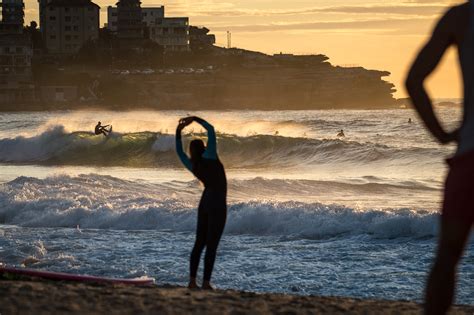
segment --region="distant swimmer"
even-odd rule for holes
[[[112,126],[110,125],[102,125],[100,121],[99,121],[95,127],[95,135],[103,134],[104,136],[108,136],[108,135],[112,130]],[[105,128],[108,127],[110,126],[110,128],[108,129]]]
[[[345,137],[344,131],[341,129],[339,133],[338,132],[337,137]]]
[[[204,191],[201,198],[198,209],[197,227],[195,243],[190,258],[190,279],[188,287],[191,289],[197,288],[196,277],[202,251],[206,248],[204,263],[204,274],[202,288],[212,290],[210,282],[219,242],[225,227],[227,212],[227,181],[224,167],[217,154],[216,141],[216,135],[213,126],[203,119],[196,117],[188,117],[180,120],[176,132],[176,151],[181,161],[190,172],[204,184]],[[208,141],[206,147],[201,139],[192,140],[189,146],[190,156],[185,153],[182,146],[181,135],[182,130],[193,122],[197,122],[207,130]]]
[[[408,123],[411,124],[412,123],[412,119],[410,118],[409,117]]]

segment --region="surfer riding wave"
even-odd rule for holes
[[[95,127],[95,128],[94,132],[96,136],[97,135],[103,134],[104,136],[108,136],[112,131],[112,126],[110,125],[102,125],[100,121],[99,121]],[[110,126],[110,128],[108,129],[105,128],[108,127]]]

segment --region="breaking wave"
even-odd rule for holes
[[[5,224],[29,227],[77,227],[83,229],[166,230],[176,232],[195,231],[197,201],[179,197],[172,192],[179,184],[188,189],[184,183],[173,183],[174,188],[152,184],[147,184],[121,180],[110,176],[88,175],[81,175],[76,177],[62,176],[41,179],[26,177],[21,177],[0,186],[0,224]],[[317,239],[363,235],[376,238],[431,237],[436,234],[438,215],[434,212],[408,209],[362,210],[336,205],[291,201],[283,202],[258,200],[230,204],[226,229],[226,233],[237,235],[247,234],[251,235]]]
[[[70,165],[81,165],[147,167],[178,167],[179,163],[174,150],[174,136],[155,132],[115,133],[107,138],[86,132],[79,132],[67,133],[62,126],[58,126],[32,137],[20,137],[4,139],[0,139],[0,162],[15,164]],[[427,158],[440,159],[440,151],[436,149],[414,147],[408,148],[400,148],[369,142],[364,143],[335,139],[318,139],[285,137],[276,135],[253,135],[245,137],[223,134],[219,134],[219,153],[227,167],[253,167],[282,166],[289,167],[301,164],[348,163],[355,165],[360,165],[368,162],[393,160],[417,163],[423,158],[425,164]],[[185,144],[194,136],[187,135],[184,140]]]

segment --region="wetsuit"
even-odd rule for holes
[[[208,142],[207,147],[201,158],[197,161],[193,163],[183,151],[180,131],[176,133],[176,150],[180,159],[187,169],[191,171],[204,185],[205,188],[200,201],[198,209],[198,213],[196,237],[190,260],[190,277],[196,278],[200,257],[205,246],[206,248],[205,258],[204,277],[204,281],[210,281],[215,260],[218,245],[225,226],[227,211],[226,194],[227,196],[227,182],[224,168],[217,155],[216,146],[216,136],[213,126],[200,118],[195,120],[206,129],[208,134]]]
[[[107,132],[109,132],[104,128],[108,126],[108,125],[106,126],[96,125],[95,129],[95,133],[96,135],[103,134],[105,136],[107,136]]]

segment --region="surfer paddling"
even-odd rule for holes
[[[103,134],[104,136],[108,136],[112,130],[112,126],[111,125],[102,125],[100,121],[99,121],[95,127],[95,132],[94,130],[95,135],[98,135]],[[109,127],[110,126],[110,128],[108,129],[105,128]]]
[[[446,314],[453,301],[454,295],[457,267],[470,234],[474,221],[474,186],[472,182],[474,178],[474,63],[472,62],[474,54],[474,0],[451,8],[441,19],[435,29],[431,38],[421,51],[410,70],[406,83],[407,90],[415,107],[426,126],[437,140],[443,144],[457,141],[458,147],[454,157],[448,160],[450,170],[445,184],[444,201],[442,210],[440,235],[436,258],[429,277],[425,294],[425,314]],[[432,102],[427,93],[423,84],[428,75],[436,68],[442,57],[450,46],[456,46],[458,50],[460,63],[464,82],[464,118],[460,129],[448,133],[442,126],[434,112]]]
[[[196,277],[202,251],[206,247],[204,263],[204,274],[202,288],[209,290],[213,289],[210,283],[218,245],[225,226],[227,213],[227,204],[226,200],[227,190],[227,183],[225,171],[223,164],[219,160],[217,153],[216,135],[213,126],[203,119],[194,116],[181,119],[176,130],[176,150],[178,155],[184,166],[198,178],[205,186],[199,205],[198,212],[196,238],[190,259],[190,279],[188,287],[192,289],[197,288]],[[194,122],[197,122],[207,130],[208,141],[206,147],[201,139],[192,140],[189,146],[190,156],[189,158],[183,150],[181,136],[182,129]]]

